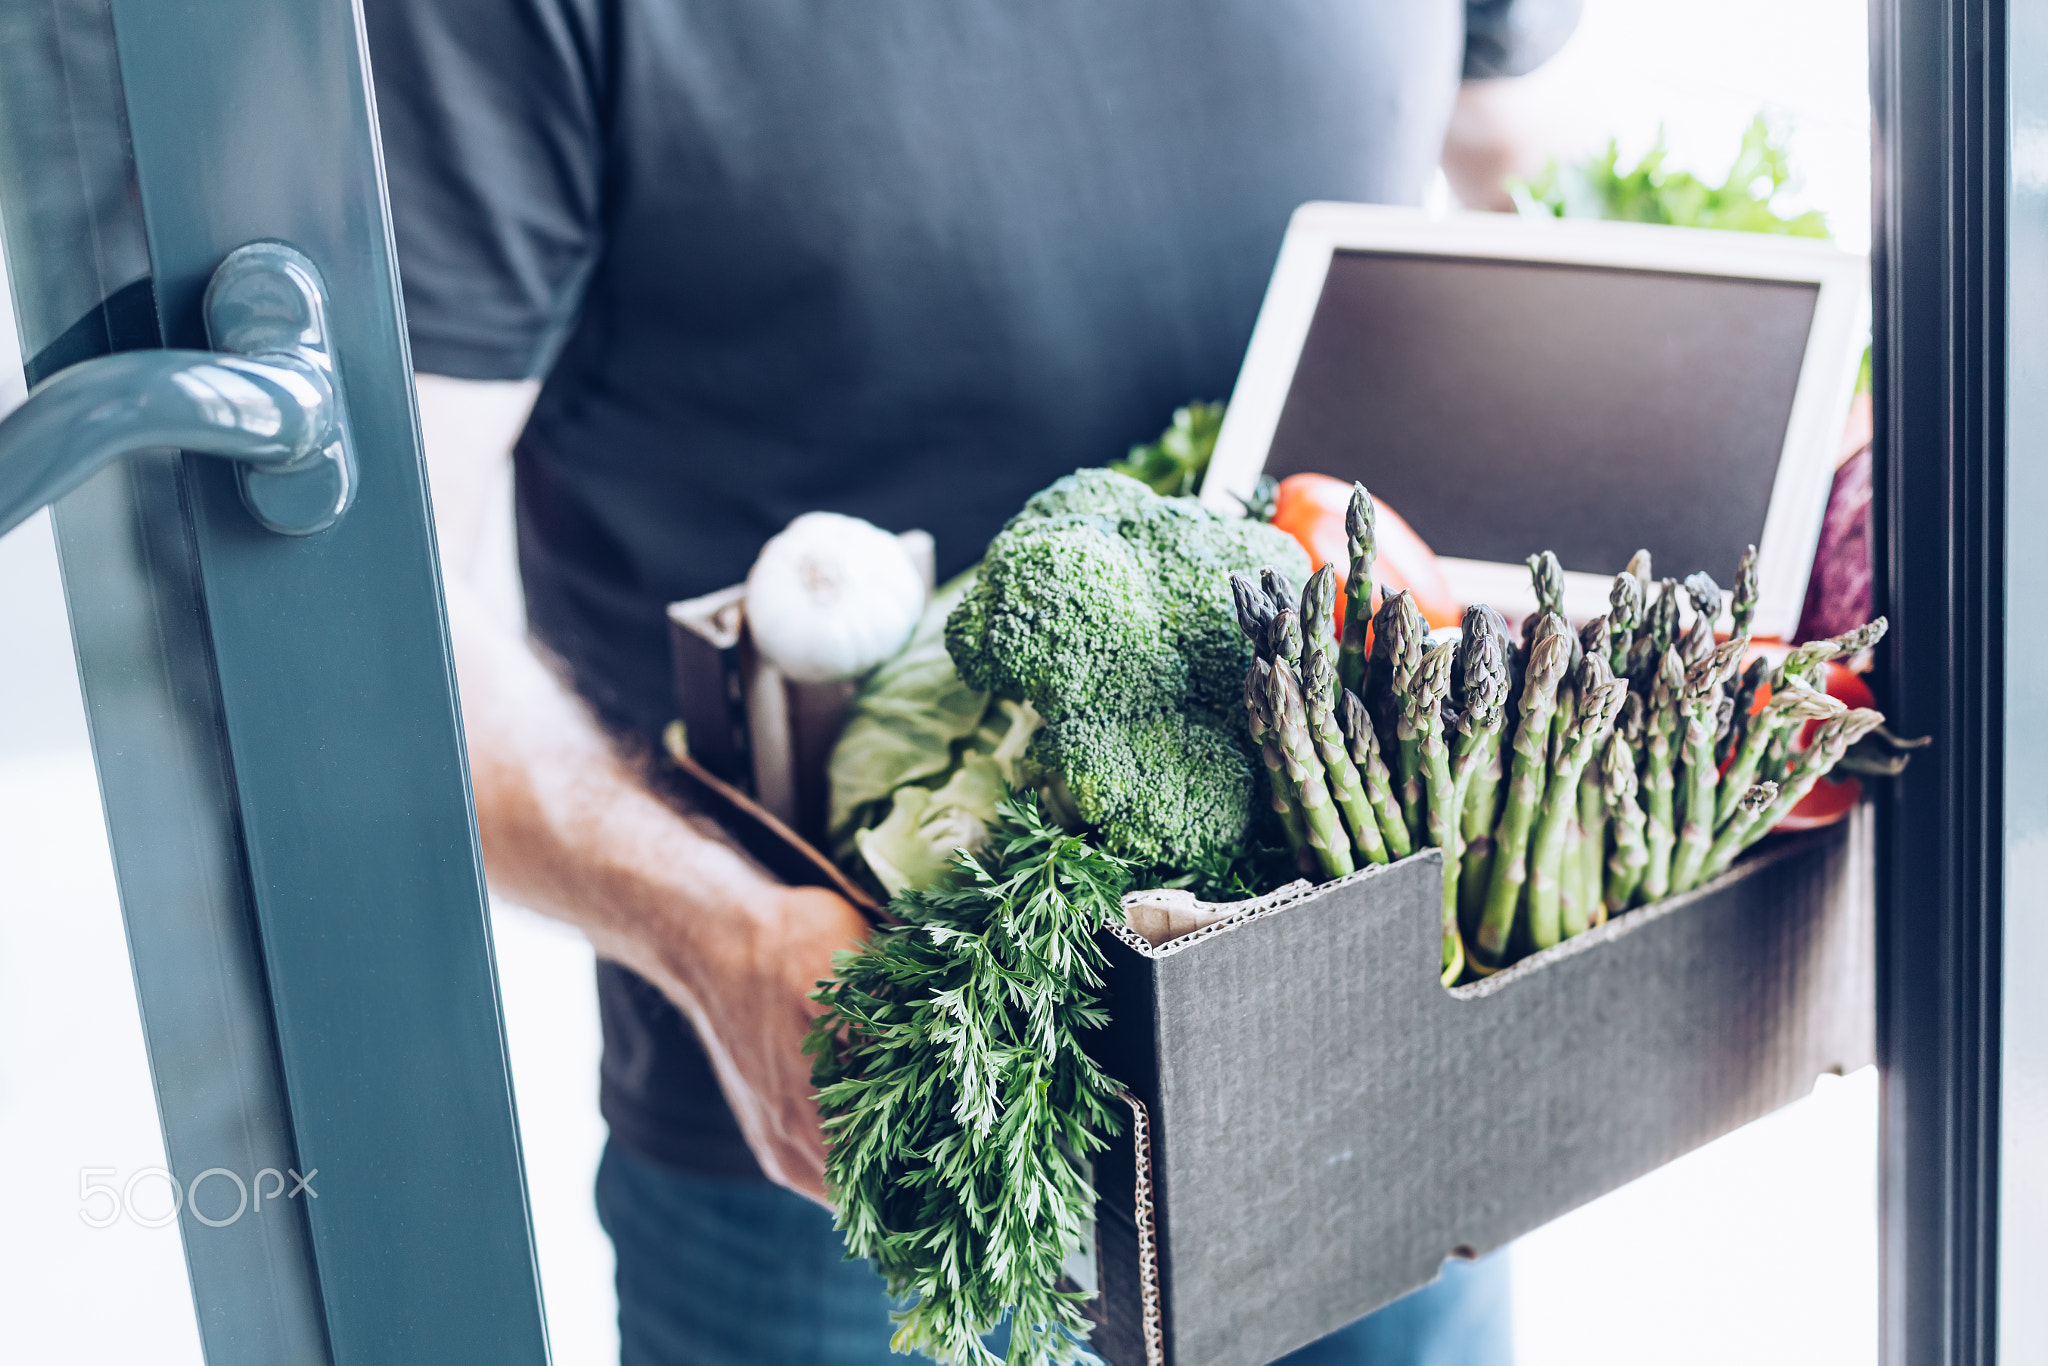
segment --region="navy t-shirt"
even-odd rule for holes
[[[519,548],[530,622],[607,724],[652,742],[673,712],[663,606],[741,580],[763,542],[799,512],[825,508],[935,535],[941,577],[965,567],[1030,493],[1073,467],[1104,463],[1157,432],[1177,404],[1229,395],[1290,211],[1310,199],[1416,203],[1433,176],[1458,80],[1524,72],[1559,47],[1577,17],[1577,0],[365,0],[413,359],[419,371],[473,379],[546,378],[516,453]],[[711,1173],[756,1172],[687,1023],[649,984],[603,964],[603,1110],[617,1138],[646,1157]]]

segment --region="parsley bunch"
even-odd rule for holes
[[[1081,1240],[1095,1200],[1083,1165],[1119,1127],[1112,1105],[1119,1088],[1081,1049],[1079,1035],[1107,1022],[1099,998],[1104,960],[1093,936],[1106,915],[1120,917],[1128,865],[1047,821],[1030,798],[1009,795],[979,859],[960,853],[950,876],[929,891],[903,893],[891,906],[904,923],[879,929],[862,949],[841,955],[815,998],[826,1006],[808,1041],[829,1148],[827,1177],[851,1254],[875,1259],[893,1296],[915,1301],[898,1315],[892,1348],[955,1363],[995,1363],[981,1339],[1009,1312],[1011,1366],[1081,1360],[1086,1327],[1078,1295],[1057,1289],[1062,1260]]]
[[[1188,496],[1197,493],[1212,457],[1225,413],[1225,404],[1196,401],[1174,411],[1170,425],[1153,444],[1133,446],[1126,460],[1112,463],[1110,469],[1146,483],[1154,492],[1166,496]]]

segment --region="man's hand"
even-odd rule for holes
[[[720,1076],[724,1092],[756,1158],[769,1178],[824,1203],[824,1148],[803,1041],[820,1007],[808,998],[818,982],[830,975],[833,953],[854,947],[866,937],[868,923],[852,905],[831,891],[809,888],[776,888],[762,893],[754,942],[738,949],[725,968],[693,992],[685,986],[688,963],[665,965],[665,974],[679,985],[668,993],[680,1001],[695,996],[703,1016],[697,1024]]]
[[[864,940],[867,924],[851,904],[828,890],[784,887],[749,859],[657,798],[518,630],[477,589],[495,576],[482,559],[510,505],[504,497],[509,450],[534,395],[534,386],[474,383],[421,375],[418,387],[485,868],[494,891],[582,928],[600,955],[630,968],[660,988],[693,1021],[754,1156],[771,1179],[824,1202],[824,1150],[803,1041],[818,1008],[808,995],[830,971],[832,954]]]
[[[1539,172],[1545,159],[1540,149],[1542,138],[1530,88],[1523,80],[1508,78],[1464,82],[1460,87],[1440,162],[1456,199],[1467,209],[1508,212],[1515,206],[1503,183],[1506,177],[1530,178]]]

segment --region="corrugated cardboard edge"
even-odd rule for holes
[[[1634,909],[1548,949],[1528,956],[1507,969],[1450,991],[1462,999],[1481,999],[1556,962],[1590,951],[1685,908],[1759,869],[1797,853],[1801,846],[1778,838],[1770,842],[1717,877],[1685,893]],[[1133,950],[1148,959],[1164,959],[1343,886],[1369,881],[1394,867],[1416,859],[1441,859],[1441,851],[1427,846],[1395,864],[1375,865],[1320,885],[1298,880],[1264,896],[1230,904],[1228,917],[1156,945],[1123,923],[1105,918],[1104,929]],[[1149,893],[1140,891],[1126,894],[1126,902]]]
[[[1153,1159],[1149,1113],[1140,1098],[1126,1089],[1119,1093],[1133,1113],[1134,1198],[1133,1213],[1137,1243],[1143,1342],[1147,1366],[1166,1366],[1161,1282],[1153,1191]],[[1328,884],[1313,884],[1301,879],[1263,896],[1236,903],[1227,917],[1157,945],[1115,919],[1105,917],[1104,930],[1143,956],[1156,960],[1174,955],[1299,904],[1340,885],[1370,880],[1395,865],[1375,865]],[[1409,858],[1441,860],[1441,851],[1426,847]]]
[[[1674,914],[1678,914],[1730,884],[1802,852],[1807,843],[1779,835],[1733,865],[1727,872],[1682,894],[1631,910],[1552,947],[1529,956],[1498,973],[1450,990],[1452,996],[1466,1000],[1478,1000],[1500,992],[1515,982],[1534,975],[1552,964],[1586,953],[1644,928]]]
[[[1263,896],[1232,904],[1228,917],[1156,945],[1120,921],[1105,918],[1104,929],[1143,957],[1156,960],[1170,957],[1246,925],[1342,887],[1371,880],[1386,873],[1390,869],[1417,860],[1441,861],[1441,850],[1427,846],[1395,864],[1375,865],[1323,884],[1298,880]],[[1145,890],[1127,894],[1125,900],[1146,895]]]
[[[1136,1177],[1134,1207],[1141,1284],[1142,1330],[1147,1366],[1166,1366],[1155,1222],[1152,1195],[1152,1160],[1149,1113],[1141,1100],[1127,1089],[1118,1093],[1132,1111]]]

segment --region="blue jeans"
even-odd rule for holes
[[[905,1366],[908,1359],[889,1352],[891,1307],[880,1276],[866,1260],[849,1261],[828,1213],[800,1197],[767,1183],[701,1177],[640,1159],[613,1142],[605,1150],[596,1185],[598,1212],[616,1250],[622,1366]],[[1438,1282],[1283,1359],[1284,1366],[1508,1366],[1512,1359],[1508,1262],[1498,1255],[1475,1264],[1450,1263]]]

